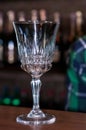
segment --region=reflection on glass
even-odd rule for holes
[[[32,79],[31,83],[33,99],[33,107],[30,113],[21,115],[17,117],[17,122],[28,125],[38,125],[49,124],[54,123],[56,119],[54,115],[47,114],[43,112],[40,108],[39,101],[41,85],[42,85],[40,78],[43,74],[51,69],[52,65],[55,48],[55,42],[58,29],[59,23],[57,23],[50,21],[45,21],[41,22],[37,20],[33,20],[35,21],[21,22],[14,22],[14,27],[16,35],[18,47],[19,57],[20,57],[21,65],[22,69],[29,73],[31,75]]]

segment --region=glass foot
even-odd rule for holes
[[[29,117],[28,115],[24,114],[19,116],[16,118],[16,120],[17,122],[25,125],[41,125],[50,124],[54,123],[56,119],[54,115],[45,114],[45,117]]]

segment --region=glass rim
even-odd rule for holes
[[[29,20],[27,21],[13,21],[13,24],[34,24],[32,23],[38,24],[42,23],[42,24],[46,23],[50,23],[50,24],[54,23],[59,25],[61,23],[57,21],[57,22],[51,20],[47,20],[41,21],[42,20],[37,20],[31,21],[33,20]]]

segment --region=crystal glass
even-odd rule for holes
[[[27,114],[23,114],[18,116],[16,120],[18,122],[27,125],[38,125],[49,124],[54,123],[56,119],[54,115],[47,114],[45,113],[40,109],[39,100],[41,86],[42,84],[40,78],[44,73],[50,70],[52,66],[53,58],[55,50],[55,42],[59,25],[59,23],[57,23],[50,21],[40,21],[34,20],[36,21],[20,22],[14,22],[13,24],[16,35],[17,43],[18,47],[18,51],[21,64],[22,69],[27,72],[32,76],[31,87],[32,87],[33,105],[32,110]]]

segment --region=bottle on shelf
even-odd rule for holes
[[[5,30],[5,63],[11,65],[15,64],[16,62],[17,64],[18,59],[17,48],[16,39],[13,27],[13,21],[15,21],[15,12],[11,10],[9,10],[6,14],[5,20],[6,20],[5,28],[4,32]]]
[[[64,57],[63,59],[64,53],[63,41],[62,30],[62,23],[61,14],[58,12],[54,12],[53,17],[54,15],[53,19],[54,17],[54,21],[59,23],[59,25],[60,23],[59,28],[56,39],[56,46],[54,58],[54,62],[53,62],[55,66],[54,69],[55,67],[57,71],[63,73],[64,73],[64,67],[65,69],[64,61]]]
[[[3,100],[2,91],[2,87],[0,87],[0,105],[2,105],[2,98]]]
[[[56,38],[56,45],[54,59],[54,63],[58,63],[60,59],[61,50],[60,49],[60,29],[59,31]],[[54,21],[60,23],[60,13],[58,12],[54,12],[53,17],[54,17]]]
[[[20,89],[18,86],[14,86],[14,87],[11,94],[12,94],[11,97],[11,105],[16,106],[20,106],[21,104]]]
[[[39,14],[40,20],[43,21],[47,20],[47,14],[45,9],[40,9]]]
[[[76,10],[76,29],[75,27],[76,31],[76,39],[83,36],[82,26],[84,22],[83,17],[83,13],[82,12],[78,10],[77,12]]]
[[[29,97],[29,92],[27,88],[22,88],[20,92],[21,102],[21,106],[27,106],[31,107],[32,104],[31,103],[32,100],[30,101],[31,94]]]
[[[75,13],[71,13],[70,16],[70,30],[68,38],[68,43],[69,41],[68,49],[75,40],[75,36],[76,38],[75,33],[75,27],[76,17]]]
[[[65,46],[65,53],[64,53],[66,65],[68,65],[69,61],[69,56],[72,44],[73,44],[76,38],[75,29],[76,25],[75,27],[76,23],[76,16],[75,12],[72,12],[69,17],[69,32],[67,40]]]
[[[31,20],[34,21],[38,20],[38,13],[36,9],[32,9],[31,12]]]
[[[2,96],[2,102],[1,100],[2,105],[11,105],[11,101],[10,88],[7,86],[3,86],[1,92],[2,90],[2,94],[1,98]]]
[[[3,26],[4,21],[3,23],[4,17],[4,15],[1,11],[0,14],[0,67],[3,67],[4,65],[3,61],[4,63],[4,37],[3,28],[4,24]]]
[[[20,11],[19,10],[18,14],[17,18],[18,16],[18,21],[25,21],[26,19],[25,12],[24,11]]]

